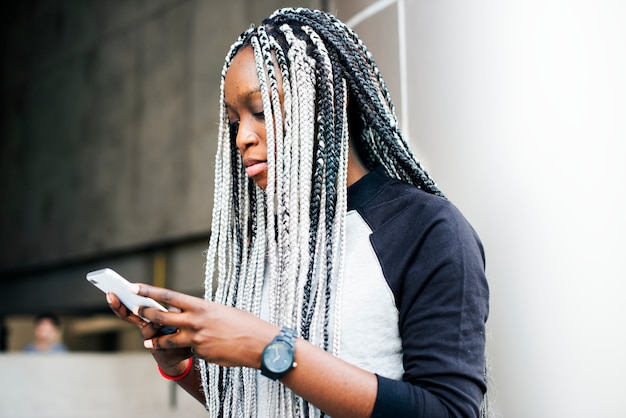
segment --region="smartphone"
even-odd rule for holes
[[[102,269],[90,272],[86,276],[88,281],[105,293],[109,292],[114,293],[127,308],[131,310],[138,307],[151,307],[166,312],[168,311],[163,305],[148,297],[142,296],[132,293],[128,288],[131,283],[115,271],[109,268]],[[161,333],[166,334],[170,334],[177,331],[175,327],[167,326],[161,329]],[[150,322],[147,318],[142,317],[145,321]]]

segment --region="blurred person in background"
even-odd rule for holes
[[[68,351],[66,346],[61,342],[61,323],[59,317],[53,313],[46,312],[36,316],[34,322],[35,326],[34,331],[34,340],[26,345],[23,350],[24,352],[33,353],[62,353]]]

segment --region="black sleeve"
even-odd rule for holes
[[[394,203],[404,207],[394,209],[394,218],[381,220],[371,236],[372,244],[381,262],[384,274],[395,296],[399,314],[399,326],[403,347],[403,363],[405,372],[400,382],[378,376],[378,392],[373,417],[477,417],[486,386],[483,379],[485,360],[485,324],[488,314],[488,287],[485,275],[484,253],[479,238],[460,212],[450,203],[438,198],[428,198],[417,205],[400,201]]]

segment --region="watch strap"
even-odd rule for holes
[[[287,344],[291,346],[292,350],[295,350],[295,343],[297,336],[297,332],[292,329],[285,327],[283,327],[278,335],[275,339],[277,341],[283,341],[287,343]]]

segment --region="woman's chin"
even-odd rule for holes
[[[251,178],[261,189],[265,191],[267,186],[267,176],[265,172]]]

